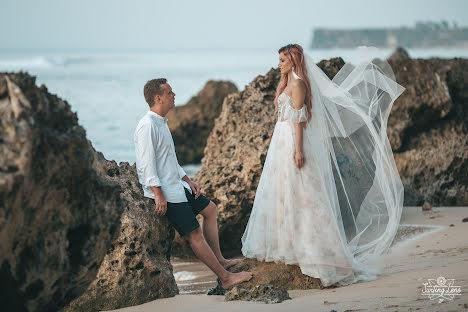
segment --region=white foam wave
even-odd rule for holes
[[[30,57],[24,57],[4,58],[0,58],[0,70],[24,70],[40,68],[48,68],[68,66],[69,65],[86,63],[91,61],[88,57],[78,56],[34,56]]]
[[[196,278],[197,276],[197,275],[191,272],[187,271],[182,271],[174,273],[174,277],[176,281],[176,282],[183,281],[192,280]]]
[[[34,58],[30,58],[6,59],[0,60],[0,68],[4,70],[12,70],[25,69],[41,67],[47,67],[54,66],[44,57],[32,57]]]

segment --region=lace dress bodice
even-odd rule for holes
[[[278,121],[288,121],[294,123],[298,123],[307,121],[307,108],[305,105],[300,109],[295,109],[292,99],[283,91],[278,98]]]

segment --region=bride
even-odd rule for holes
[[[323,286],[343,285],[376,279],[382,267],[382,256],[388,249],[397,231],[403,204],[403,187],[386,133],[388,115],[395,100],[405,89],[395,82],[393,72],[387,62],[372,58],[377,52],[376,48],[358,47],[355,62],[346,63],[331,81],[314,63],[298,44],[290,44],[279,49],[279,68],[281,72],[281,79],[277,88],[275,102],[277,119],[249,220],[242,238],[242,252],[245,257],[264,261],[299,265],[303,274],[320,279]]]

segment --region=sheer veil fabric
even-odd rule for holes
[[[379,51],[372,47],[359,47],[352,61],[346,63],[331,81],[306,53],[304,53],[308,76],[311,82],[312,98],[312,117],[303,130],[303,150],[306,164],[298,170],[294,165],[295,123],[303,120],[281,116],[285,106],[290,105],[289,110],[293,109],[292,99],[283,93],[279,98],[279,113],[247,226],[242,238],[242,252],[245,257],[266,261],[299,265],[303,274],[321,279],[323,286],[348,284],[376,279],[383,266],[382,259],[394,239],[400,220],[403,204],[403,186],[393,156],[386,132],[388,116],[394,102],[406,89],[395,82],[395,75],[387,62],[374,57]],[[290,116],[304,115],[304,108]]]

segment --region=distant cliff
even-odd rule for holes
[[[450,47],[464,48],[468,48],[468,28],[460,28],[456,25],[450,27],[447,22],[436,23],[430,22],[425,23],[418,23],[413,27],[387,28],[340,29],[334,29],[318,28],[314,30],[311,48],[347,48],[362,45],[393,48],[397,46],[402,46],[408,48]]]

